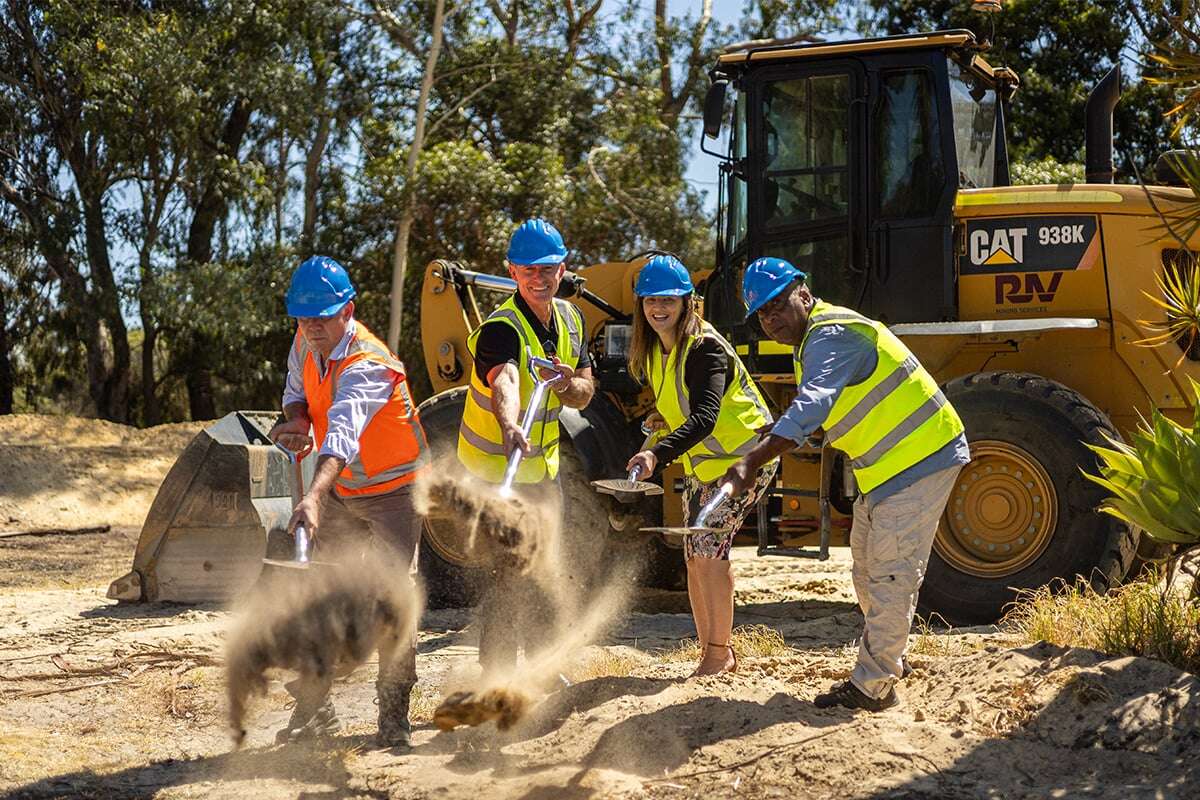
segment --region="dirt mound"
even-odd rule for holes
[[[1027,647],[987,654],[938,667],[922,700],[946,711],[955,721],[968,723],[983,733],[1010,734],[1061,748],[1182,754],[1200,742],[1200,679],[1160,661],[1134,657],[1116,658],[1094,651],[1040,643]]]
[[[190,440],[208,423],[199,422],[179,423],[143,429],[79,417],[36,415],[0,415],[0,462],[5,466],[0,479],[0,529],[87,526],[106,523],[116,526],[140,526],[163,477]]]
[[[68,416],[29,414],[0,415],[0,446],[23,445],[74,447],[102,447],[107,446],[163,448],[178,452],[209,422],[188,422],[168,424],[142,429],[102,420]]]

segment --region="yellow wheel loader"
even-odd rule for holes
[[[1019,590],[1081,575],[1102,591],[1124,578],[1136,555],[1139,532],[1094,511],[1104,494],[1080,474],[1097,463],[1086,447],[1123,434],[1153,405],[1181,420],[1191,415],[1186,376],[1200,377],[1195,355],[1136,344],[1155,332],[1143,322],[1162,318],[1144,292],[1155,293],[1155,275],[1177,263],[1181,248],[1160,224],[1156,208],[1168,214],[1192,196],[1183,188],[1113,185],[1111,112],[1120,97],[1116,67],[1092,92],[1086,111],[1087,184],[1010,187],[1003,106],[1019,86],[1015,72],[990,65],[971,31],[951,31],[868,40],[764,47],[724,54],[710,73],[702,146],[728,129],[727,150],[709,150],[720,163],[721,193],[716,266],[701,283],[706,318],[734,343],[778,413],[794,396],[791,350],[769,341],[745,316],[740,290],[743,268],[760,255],[782,256],[809,274],[816,295],[887,322],[938,379],[965,421],[974,459],[960,477],[941,523],[920,598],[922,609],[959,624],[994,621]],[[586,481],[624,476],[624,463],[641,441],[640,422],[653,406],[649,392],[630,379],[624,362],[635,303],[633,284],[645,257],[584,267],[565,280],[562,292],[584,310],[598,381],[597,396],[586,410],[561,414],[567,453],[568,537],[642,547],[655,580],[670,582],[682,569],[680,553],[637,532],[643,526],[682,524],[677,466],[663,474],[664,494],[631,507],[589,492]],[[471,364],[466,336],[514,286],[511,280],[437,260],[427,267],[422,299],[422,344],[436,394],[422,405],[421,417],[436,452],[453,453]],[[826,557],[830,546],[847,544],[854,490],[841,456],[829,450],[803,448],[786,455],[776,484],[742,533],[757,538],[759,554]],[[422,557],[434,602],[465,600],[473,568],[455,519],[430,518]]]

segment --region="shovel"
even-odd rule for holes
[[[626,479],[619,478],[595,480],[590,483],[599,493],[613,496],[619,503],[628,504],[635,502],[643,497],[661,495],[665,492],[662,487],[651,482],[639,480],[641,468],[639,464],[630,470]],[[645,435],[645,439],[638,451],[644,450],[649,446],[655,435],[655,431],[648,429],[644,422],[640,428]]]
[[[527,440],[541,408],[547,387],[559,377],[544,379],[537,377],[533,392],[521,423],[521,432]],[[510,455],[504,477],[498,491],[502,497],[510,497],[512,493],[512,484],[524,452],[517,447]],[[558,373],[558,368],[551,360],[534,356],[527,347],[526,352],[529,371],[536,377],[540,374],[536,371],[540,368]]]
[[[294,530],[294,552],[292,560],[272,559],[263,559],[264,572],[280,569],[287,570],[306,570],[315,562],[310,562],[310,540],[305,526],[299,523]],[[296,453],[280,445],[275,445],[286,454],[290,462],[289,479],[291,497],[293,510],[303,498],[304,488],[303,466],[301,459],[296,457]]]
[[[431,506],[441,513],[465,520],[474,519],[477,526],[491,532],[491,536],[508,549],[517,548],[526,535],[523,529],[527,524],[524,503],[513,493],[513,485],[523,452],[519,447],[509,455],[502,481],[498,486],[477,483],[466,483],[453,478],[435,480],[427,490]],[[542,409],[547,387],[558,378],[540,379],[538,368],[559,372],[553,361],[535,356],[526,348],[526,367],[535,377],[535,385],[521,421],[521,431],[527,439]]]
[[[723,529],[708,526],[708,517],[732,496],[732,484],[726,483],[719,488],[717,493],[707,504],[702,507],[697,515],[693,524],[689,527],[655,527],[641,528],[640,532],[661,534],[669,540],[679,542],[685,535],[709,532],[717,532]]]

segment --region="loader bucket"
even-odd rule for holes
[[[228,600],[250,588],[260,575],[263,557],[287,556],[286,527],[291,511],[287,458],[266,436],[278,415],[271,411],[239,411],[228,414],[196,435],[173,465],[161,485],[144,522],[134,556],[132,571],[110,584],[107,597],[124,601],[166,601],[187,603]],[[306,459],[307,478],[311,478],[313,459]]]

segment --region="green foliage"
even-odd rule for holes
[[[1170,92],[1157,85],[1139,83],[1123,53],[1164,32],[1163,19],[1153,0],[1009,0],[1000,14],[973,13],[967,0],[870,0],[869,9],[860,16],[860,27],[865,31],[893,34],[940,29],[965,28],[993,41],[993,49],[983,56],[990,62],[1014,68],[1022,79],[1007,119],[1013,163],[1050,156],[1062,164],[1074,160],[1084,141],[1083,108],[1090,90],[1118,60],[1123,64],[1123,94],[1114,114],[1114,132],[1123,171],[1131,177],[1133,168],[1124,159],[1125,152],[1139,164],[1152,163],[1169,139],[1170,127],[1163,116],[1172,105]]]
[[[1183,255],[1164,265],[1163,271],[1154,277],[1159,291],[1158,296],[1143,292],[1148,299],[1165,312],[1165,321],[1139,321],[1144,325],[1160,332],[1138,343],[1150,346],[1157,346],[1172,342],[1177,343],[1182,352],[1175,366],[1179,366],[1185,358],[1200,356],[1200,265],[1189,255]]]
[[[1156,409],[1152,409],[1150,423],[1143,419],[1130,444],[1110,439],[1110,447],[1088,446],[1100,457],[1099,476],[1084,472],[1085,477],[1108,490],[1113,495],[1102,503],[1099,510],[1139,528],[1156,541],[1190,546],[1200,542],[1200,401],[1195,406],[1195,423],[1189,429],[1168,418]],[[1193,394],[1200,400],[1200,385],[1192,381]]]
[[[1041,185],[1084,182],[1085,176],[1083,163],[1076,161],[1065,163],[1060,162],[1051,155],[1038,160],[1016,162],[1010,165],[1010,176],[1012,185]]]

